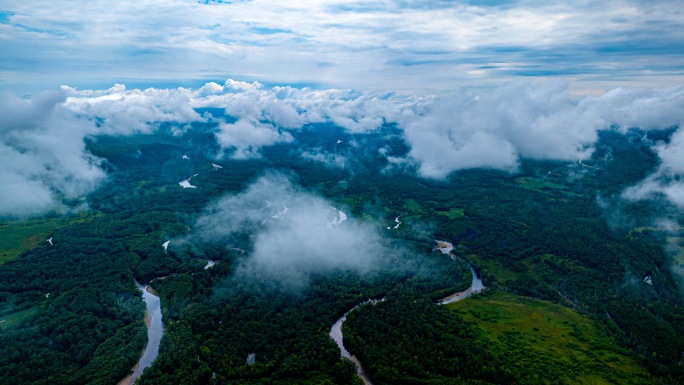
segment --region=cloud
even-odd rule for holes
[[[404,129],[406,138],[411,147],[409,156],[420,164],[419,172],[423,177],[442,178],[456,170],[480,167],[516,171],[520,157],[562,160],[576,160],[591,156],[591,145],[597,140],[595,124],[588,124],[584,111],[578,110],[570,101],[565,88],[562,84],[536,84],[529,82],[516,82],[497,88],[493,92],[476,95],[464,94],[452,97],[440,98],[424,107],[424,111],[407,111],[399,122]]]
[[[321,150],[315,150],[301,152],[301,157],[312,161],[322,163],[327,167],[333,169],[347,169],[349,165],[349,160],[345,156],[338,154],[322,152]]]
[[[183,88],[164,88],[130,89],[121,83],[105,90],[79,90],[64,85],[58,92],[37,93],[30,101],[8,94],[2,94],[0,133],[0,159],[5,166],[0,173],[3,181],[0,185],[4,196],[0,214],[19,215],[42,212],[59,207],[59,200],[79,198],[94,190],[105,177],[100,161],[86,151],[83,138],[102,134],[123,135],[154,132],[162,122],[173,122],[183,127],[192,122],[211,120],[217,123],[215,135],[223,153],[235,159],[259,158],[262,147],[294,141],[293,132],[310,123],[337,123],[353,133],[362,133],[379,129],[388,118],[398,114],[396,103],[378,95],[349,90],[314,90],[307,88],[278,87],[266,88],[258,82],[248,83],[229,79],[223,85],[211,82],[197,89]],[[342,156],[326,157],[312,150],[307,153],[311,159],[340,167],[346,166]],[[198,114],[195,109],[203,107],[223,108],[235,120]],[[174,133],[182,134],[183,128],[178,128]]]
[[[388,162],[388,170],[418,171],[421,177],[442,179],[453,171],[470,168],[490,168],[514,172],[522,158],[573,161],[590,157],[600,129],[624,131],[634,126],[646,130],[670,128],[681,124],[684,119],[684,86],[660,90],[618,88],[600,95],[573,98],[566,82],[517,81],[489,90],[463,90],[451,96],[422,96],[365,92],[353,90],[299,88],[287,86],[266,87],[258,82],[243,82],[229,79],[222,84],[211,82],[197,88],[128,88],[120,83],[106,90],[79,90],[65,86],[58,92],[38,94],[28,101],[5,93],[2,97],[3,121],[0,125],[3,171],[6,193],[19,200],[6,208],[16,207],[16,213],[50,209],[58,198],[75,199],[92,191],[105,176],[96,159],[84,149],[83,138],[100,134],[123,135],[154,132],[161,122],[174,122],[181,128],[198,121],[216,123],[214,133],[223,155],[238,159],[259,157],[263,147],[294,141],[300,128],[326,130],[329,124],[341,127],[349,134],[348,143],[362,147],[385,127],[395,127],[409,147],[408,155],[402,157],[383,150]],[[660,186],[661,192],[677,200],[680,193],[677,184],[663,184],[667,178],[677,181],[681,173],[672,159],[680,153],[676,135],[670,145],[658,147],[664,169],[645,182]],[[302,157],[334,167],[348,169],[361,158],[348,153],[340,154],[326,153],[314,148],[302,148]],[[227,116],[196,113],[198,108],[222,108]],[[642,196],[656,190],[643,188]],[[20,192],[29,190],[33,192],[22,198]],[[174,131],[182,135],[183,128]]]
[[[515,171],[521,158],[569,161],[585,159],[591,156],[600,130],[639,128],[647,130],[669,128],[684,121],[684,112],[679,108],[684,102],[684,88],[680,87],[657,91],[618,88],[599,96],[589,96],[576,100],[570,97],[567,82],[546,82],[516,81],[479,94],[465,93],[456,96],[435,98],[430,101],[415,104],[409,109],[405,109],[399,123],[411,148],[408,156],[417,163],[420,175],[429,178],[443,178],[453,171],[479,167]]]
[[[105,174],[99,167],[100,160],[87,153],[83,139],[95,127],[91,122],[78,118],[64,108],[65,95],[61,92],[40,93],[28,101],[9,94],[0,94],[0,116],[4,116],[0,123],[0,197],[0,215],[28,215],[35,214],[48,210],[60,208],[59,200],[80,198],[94,190],[104,178]]]
[[[494,86],[517,76],[569,76],[595,90],[602,90],[607,82],[640,82],[649,86],[663,86],[682,79],[684,29],[680,4],[672,0],[604,2],[590,1],[555,3],[532,1],[386,1],[376,4],[332,0],[311,2],[248,1],[217,4],[188,1],[109,2],[92,0],[74,12],[59,2],[40,0],[30,2],[7,2],[0,17],[0,51],[4,52],[0,73],[3,87],[54,87],[67,83],[81,87],[97,87],[130,80],[148,82],[160,81],[188,84],[232,76],[269,83],[288,84],[313,84],[325,87],[347,87],[433,93],[447,91],[463,86]]]
[[[661,162],[658,168],[637,185],[628,188],[623,192],[622,196],[627,199],[634,200],[652,199],[658,196],[663,197],[675,205],[680,209],[684,209],[684,131],[680,128],[673,135],[667,144],[658,144],[654,148]]]
[[[219,123],[219,131],[215,135],[219,144],[223,150],[232,150],[230,157],[234,159],[246,159],[260,157],[259,149],[264,146],[269,146],[277,143],[290,142],[293,140],[292,135],[277,128],[269,124],[265,124],[249,119],[241,119],[234,123]]]
[[[179,88],[175,89],[150,88],[142,90],[138,89],[128,90],[124,84],[118,84],[106,90],[86,90],[80,91],[68,86],[61,87],[68,97],[66,101],[66,107],[77,115],[99,120],[100,133],[128,135],[137,132],[150,132],[154,127],[153,123],[164,122],[172,122],[185,123],[203,120],[194,109],[192,101],[193,93],[190,89]],[[198,92],[205,92],[203,88]]]
[[[306,124],[330,122],[353,133],[363,133],[377,130],[387,121],[395,120],[399,113],[397,101],[389,100],[386,94],[365,93],[353,90],[328,89],[316,90],[305,87],[301,88],[276,86],[268,89],[258,82],[248,83],[228,79],[222,87],[215,83],[210,83],[200,88],[200,92],[194,94],[193,104],[197,107],[217,107],[225,109],[226,114],[238,118],[248,118],[258,121],[267,121],[278,127],[289,129],[299,128]],[[207,95],[207,87],[211,88],[211,94]]]
[[[283,287],[297,289],[305,287],[312,274],[329,272],[337,270],[351,270],[361,273],[369,271],[375,267],[378,257],[388,252],[376,228],[370,224],[356,220],[327,200],[301,189],[281,174],[268,174],[258,179],[241,193],[224,197],[206,210],[195,226],[198,236],[207,241],[241,247],[245,240],[251,248],[248,258],[242,262],[236,274],[241,277],[257,276],[273,280]]]

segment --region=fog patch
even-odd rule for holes
[[[242,193],[224,197],[207,209],[195,226],[198,236],[206,242],[223,243],[228,247],[246,248],[250,250],[246,259],[239,263],[235,273],[237,278],[253,278],[274,281],[279,287],[298,290],[306,287],[312,275],[340,270],[350,270],[360,273],[368,272],[376,268],[378,258],[389,252],[375,226],[357,220],[336,207],[334,203],[301,189],[286,176],[279,174],[268,174],[258,179]]]
[[[656,144],[653,148],[657,154],[661,162],[656,170],[642,181],[636,185],[628,188],[622,193],[622,197],[631,200],[637,200],[652,199],[656,197],[662,197],[674,204],[679,210],[684,209],[684,132],[680,127],[672,136],[668,144],[662,143]]]
[[[349,160],[345,156],[338,154],[324,152],[319,149],[311,149],[313,150],[301,152],[301,157],[304,159],[323,164],[326,168],[333,169],[347,169],[349,165]]]

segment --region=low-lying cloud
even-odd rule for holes
[[[219,123],[219,130],[215,135],[218,143],[223,150],[224,154],[228,154],[232,159],[246,159],[260,157],[260,149],[265,146],[269,146],[278,143],[285,143],[293,141],[292,135],[285,131],[281,130],[274,126],[246,118],[238,120],[234,123]]]
[[[291,132],[298,130],[307,124],[330,123],[345,129],[349,133],[365,133],[379,129],[386,121],[396,121],[401,103],[390,99],[384,94],[377,95],[350,90],[297,88],[287,86],[267,88],[257,82],[250,83],[228,79],[223,85],[211,81],[198,89],[180,87],[173,89],[127,89],[124,85],[118,84],[106,90],[79,90],[66,86],[61,87],[69,97],[66,103],[69,109],[80,116],[97,118],[103,132],[121,134],[152,131],[158,122],[172,122],[183,123],[212,120],[218,123],[216,138],[222,149],[220,156],[229,156],[236,159],[246,159],[260,156],[260,148],[293,140]],[[194,108],[222,108],[230,121],[221,116],[211,117],[199,115]]]
[[[236,274],[242,277],[257,276],[276,281],[282,287],[298,289],[305,287],[312,274],[325,273],[336,270],[351,270],[361,273],[371,270],[375,267],[379,256],[388,252],[376,227],[370,224],[358,221],[326,199],[302,190],[282,174],[268,174],[258,179],[241,193],[224,197],[207,209],[195,226],[198,236],[207,242],[224,243],[230,247],[242,247],[245,242],[250,249],[249,256],[240,265]]]
[[[600,96],[590,96],[577,100],[570,99],[567,83],[518,81],[497,88],[490,92],[477,95],[469,94],[438,98],[404,111],[400,124],[411,147],[409,157],[418,164],[420,176],[431,178],[443,178],[453,171],[471,168],[489,168],[515,172],[521,158],[550,160],[576,161],[589,158],[593,152],[598,130],[623,129],[637,127],[648,130],[666,128],[682,122],[684,113],[680,107],[684,101],[684,88],[675,88],[661,91],[616,89]]]
[[[658,196],[663,197],[681,209],[684,209],[684,132],[680,127],[672,136],[668,144],[657,144],[654,148],[661,162],[658,168],[645,179],[638,184],[627,189],[623,192],[622,196],[627,199],[636,200],[651,199]]]
[[[149,132],[156,128],[156,123],[163,122],[172,122],[185,123],[204,120],[194,109],[192,101],[193,94],[191,90],[182,88],[172,89],[160,89],[156,88],[140,89],[128,89],[122,84],[118,84],[106,90],[84,90],[80,91],[67,86],[61,86],[68,97],[65,106],[76,115],[98,120],[99,133],[118,135],[128,135],[139,132]]]
[[[3,201],[0,205],[0,215],[9,214],[19,215],[44,211],[56,207],[58,199],[79,197],[92,191],[105,177],[98,160],[85,150],[83,138],[100,134],[127,135],[152,132],[163,122],[176,123],[180,128],[192,122],[215,122],[215,139],[222,149],[218,155],[241,159],[259,157],[263,147],[294,141],[298,130],[309,124],[324,131],[329,123],[344,128],[352,143],[360,135],[379,130],[387,124],[396,124],[410,150],[406,156],[400,157],[386,152],[389,168],[418,173],[420,177],[441,179],[458,170],[473,168],[488,168],[514,172],[523,158],[569,161],[583,160],[591,156],[600,130],[624,131],[632,127],[648,130],[670,128],[684,122],[684,86],[661,90],[615,89],[599,96],[571,98],[567,83],[520,81],[476,93],[467,91],[451,96],[418,96],[367,93],[351,90],[274,87],[268,88],[257,82],[250,83],[228,80],[222,84],[211,82],[197,89],[183,88],[127,89],[123,84],[104,90],[78,90],[63,85],[61,92],[40,94],[28,100],[5,94],[1,95],[3,120],[0,124],[0,159],[5,166],[0,172]],[[683,150],[677,133],[670,144],[659,144],[655,149],[663,161],[659,170],[642,183],[625,193],[628,198],[641,199],[660,193],[680,206],[682,201],[681,173],[675,163]],[[329,153],[317,148],[302,148],[302,158],[354,173],[349,154]],[[216,116],[197,113],[198,107],[224,110]]]
[[[323,164],[326,168],[333,169],[347,169],[350,163],[348,158],[343,155],[332,153],[328,153],[324,152],[319,149],[313,149],[309,151],[305,151],[301,152],[301,157],[305,159]]]
[[[29,215],[60,208],[59,198],[76,199],[90,192],[105,178],[105,173],[99,168],[100,160],[90,154],[86,151],[83,139],[94,127],[93,123],[75,116],[63,107],[66,96],[61,91],[37,94],[30,100],[21,99],[11,94],[0,94],[0,165],[0,215]]]

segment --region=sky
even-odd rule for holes
[[[571,94],[598,94],[619,86],[658,88],[681,84],[684,74],[684,9],[677,0],[570,1],[556,2],[533,0],[336,1],[266,0],[244,1],[153,0],[119,1],[28,1],[0,0],[0,89],[25,94],[67,85],[80,89],[105,89],[119,83],[132,87],[200,87],[207,82],[234,79],[265,84],[402,92],[414,94],[447,94],[465,87],[477,89],[492,88],[520,77],[540,79],[561,78],[569,81]]]

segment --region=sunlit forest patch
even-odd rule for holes
[[[553,384],[557,383],[576,384],[647,384],[651,381],[646,371],[630,356],[628,351],[616,347],[603,325],[566,307],[545,301],[530,299],[504,293],[496,293],[471,298],[447,306],[465,319],[474,323],[488,341],[487,348],[505,361],[504,366],[522,384]]]

